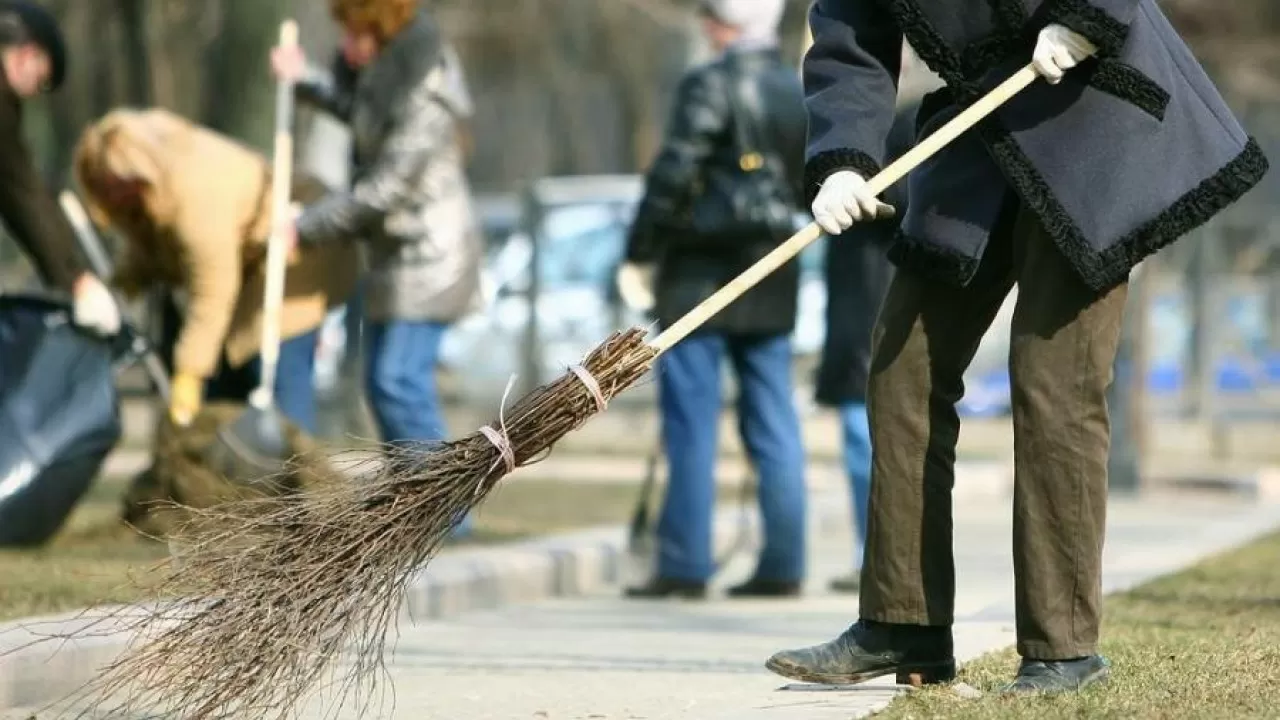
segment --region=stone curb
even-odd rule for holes
[[[626,580],[630,559],[625,526],[605,526],[498,546],[451,550],[435,558],[409,586],[400,614],[401,620],[421,621],[556,597],[570,597],[614,587]],[[0,625],[0,711],[18,707],[31,707],[56,701],[81,688],[104,665],[124,651],[129,635],[98,629],[91,637],[69,641],[49,641],[24,648],[39,637],[66,637],[93,621],[72,614]],[[1002,463],[962,465],[956,488],[956,500],[982,500],[1007,497],[1012,487],[1012,469]],[[849,524],[850,500],[842,489],[810,494],[810,533],[823,533]],[[748,550],[755,546],[760,519],[755,507],[745,513],[737,506],[718,511],[714,527],[716,548],[728,547],[744,533]]]
[[[1195,476],[1166,479],[1164,485],[1177,490],[1198,491],[1206,491],[1234,496],[1262,504],[1271,504],[1280,503],[1280,467],[1268,466],[1249,472],[1218,475]]]

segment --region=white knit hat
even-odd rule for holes
[[[742,32],[743,39],[753,41],[768,41],[777,39],[778,29],[786,7],[786,0],[702,0],[702,7],[723,23],[736,27]]]

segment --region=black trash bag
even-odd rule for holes
[[[34,295],[0,295],[0,546],[39,546],[55,535],[90,486],[105,458],[123,435],[115,379],[116,345],[88,335],[71,324],[69,304]]]

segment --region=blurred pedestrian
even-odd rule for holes
[[[330,72],[309,65],[300,48],[275,48],[271,63],[277,76],[298,80],[297,96],[351,125],[354,166],[349,190],[334,191],[304,209],[295,226],[297,242],[304,247],[332,243],[364,242],[369,269],[361,291],[368,354],[364,362],[370,406],[384,442],[398,444],[444,440],[446,430],[436,379],[441,341],[450,324],[480,308],[481,237],[464,171],[457,123],[471,113],[470,100],[447,61],[438,28],[417,0],[331,0],[331,12],[342,31],[341,48]]]
[[[631,232],[626,263],[620,271],[620,289],[634,298],[634,285],[650,275],[647,268],[656,266],[655,314],[666,327],[790,236],[801,197],[800,177],[805,131],[803,100],[797,72],[785,64],[778,48],[777,27],[785,6],[784,0],[710,0],[701,4],[702,27],[719,57],[688,72],[680,82],[664,146],[647,174],[645,193]],[[733,596],[788,596],[798,594],[805,574],[805,491],[803,447],[793,393],[791,336],[797,312],[799,267],[792,261],[660,358],[657,368],[664,449],[669,468],[668,487],[657,531],[658,555],[656,574],[647,584],[627,590],[630,597],[703,596],[714,569],[712,534],[723,362],[727,359],[737,374],[739,430],[758,477],[765,541],[755,572],[747,582],[730,590]]]
[[[117,305],[102,280],[91,272],[76,242],[73,228],[39,176],[23,135],[23,102],[59,88],[66,74],[67,52],[62,34],[55,18],[37,3],[18,0],[0,2],[0,142],[0,217],[17,243],[29,256],[42,282],[72,296],[72,322],[99,335],[115,335],[122,321]]]
[[[859,588],[860,569],[866,542],[867,514],[871,483],[872,449],[866,403],[866,390],[872,352],[872,329],[893,275],[887,252],[898,231],[899,224],[894,217],[854,226],[839,236],[827,240],[825,272],[827,292],[825,335],[816,381],[816,400],[820,405],[836,409],[840,422],[844,465],[850,484],[856,545],[852,572],[833,579],[830,587],[837,592],[856,592]],[[886,156],[890,162],[912,147],[918,101],[900,109],[888,136]],[[904,179],[885,192],[885,201],[902,211],[907,205],[907,187]]]
[[[260,350],[267,240],[271,230],[270,165],[267,158],[234,140],[163,109],[116,109],[85,128],[74,151],[74,174],[94,223],[115,231],[126,243],[112,282],[129,298],[158,286],[175,296],[172,343],[163,342],[173,370],[169,414],[178,425],[189,424],[206,401],[223,400],[245,403],[260,379]],[[288,263],[280,324],[282,342],[274,398],[285,417],[312,435],[317,431],[314,368],[319,329],[328,311],[344,302],[353,291],[357,270],[354,249],[338,247],[307,248]],[[322,185],[296,173],[293,198],[302,200],[319,195]]]
[[[810,132],[805,182],[815,219],[833,234],[889,212],[867,183],[881,168],[896,98],[903,37],[947,86],[922,100],[918,136],[926,138],[994,85],[1030,62],[1043,77],[973,130],[961,136],[911,174],[903,232],[889,253],[897,268],[876,326],[867,398],[873,448],[873,473],[858,622],[828,644],[774,654],[767,666],[783,676],[809,682],[854,683],[889,674],[904,682],[947,682],[955,676],[953,636],[955,588],[952,499],[963,373],[1012,287],[1018,285],[1009,357],[1016,448],[1013,546],[1019,671],[1004,693],[1075,692],[1109,678],[1111,666],[1098,652],[1109,436],[1105,395],[1111,379],[1130,272],[1138,262],[1209,219],[1257,184],[1269,168],[1266,160],[1153,0],[1045,0],[1041,3],[976,0],[815,0],[809,14],[814,43],[803,64]]]

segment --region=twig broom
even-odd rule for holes
[[[298,497],[239,502],[203,512],[196,523],[206,531],[190,540],[180,565],[166,582],[167,597],[184,597],[116,616],[137,636],[132,647],[89,687],[102,709],[158,711],[181,719],[285,717],[295,711],[308,693],[332,674],[344,702],[349,692],[373,689],[379,679],[387,630],[398,615],[405,586],[440,547],[452,528],[487,496],[502,478],[544,453],[646,374],[659,356],[821,236],[820,227],[811,223],[648,343],[639,327],[612,335],[569,372],[502,410],[497,421],[463,438],[428,447],[391,449],[371,480],[323,489]],[[1030,84],[1038,77],[1028,65],[868,182],[878,195]]]

